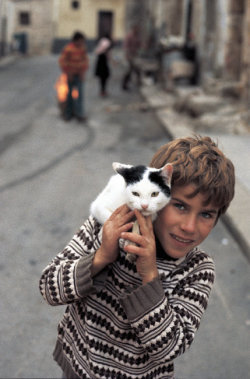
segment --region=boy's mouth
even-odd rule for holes
[[[174,234],[171,234],[171,237],[177,241],[182,243],[189,244],[193,243],[194,241],[195,240],[187,239],[183,238],[178,236]]]

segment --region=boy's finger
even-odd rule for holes
[[[147,216],[146,219],[146,223],[147,227],[151,230],[153,230],[153,225],[151,216]]]
[[[135,210],[135,214],[137,219],[140,226],[140,227],[141,232],[146,231],[146,228],[150,229],[148,230],[153,230],[153,226],[151,216],[147,216],[145,217],[137,210]]]
[[[125,232],[129,230],[133,227],[133,222],[129,222],[131,223],[127,223],[123,225],[119,228],[119,231],[120,233]]]
[[[147,244],[145,238],[141,235],[129,232],[123,232],[122,234],[121,232],[121,237],[124,239],[134,243],[138,250],[141,247],[146,247]],[[129,245],[127,246],[133,246],[131,245],[127,244]]]
[[[130,210],[128,206],[126,204],[122,205],[115,209],[115,212],[114,210],[110,217],[110,220],[114,219],[116,216],[125,214]]]
[[[117,209],[119,209],[121,214],[125,214],[130,211],[130,208],[125,204],[124,204]]]
[[[128,240],[132,242],[138,243],[138,239],[139,235],[131,232],[122,232],[121,235],[122,238]]]
[[[136,208],[134,211],[137,219],[139,223],[144,223],[142,222],[146,219],[145,218],[140,212],[140,210],[139,212]]]

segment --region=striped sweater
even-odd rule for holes
[[[90,270],[93,257],[101,242],[102,229],[95,219],[90,216],[62,252],[56,256],[43,272],[40,281],[40,291],[47,302],[52,305],[68,304],[63,318],[58,327],[58,338],[54,353],[54,358],[68,377],[73,378],[156,379],[173,378],[174,365],[172,361],[189,347],[199,326],[201,317],[206,307],[214,278],[214,264],[212,259],[197,247],[183,258],[175,260],[163,255],[160,246],[157,250],[157,262],[159,277],[143,286],[134,264],[129,262],[122,248],[123,240],[120,241],[120,255],[116,262],[106,268],[92,279]]]
[[[59,64],[63,72],[67,74],[75,74],[77,75],[84,74],[87,69],[89,64],[88,59],[87,53],[85,47],[80,48],[75,46],[76,45],[72,42],[65,46],[59,58]]]

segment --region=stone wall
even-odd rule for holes
[[[25,36],[27,47],[27,54],[42,54],[50,52],[53,36],[53,22],[52,18],[53,10],[53,1],[49,0],[20,0],[14,2],[15,6],[15,24],[13,32],[17,40],[19,36]],[[21,12],[25,12],[29,14],[29,18],[30,22],[26,25],[20,23],[20,16]]]
[[[225,61],[225,78],[231,80],[235,81],[240,79],[242,59],[243,38],[244,12],[244,6],[245,0],[230,0],[229,4],[228,13],[228,33],[226,46]]]
[[[246,0],[245,3],[245,18],[244,22],[243,41],[242,63],[241,80],[242,85],[243,89],[243,93],[242,96],[248,110],[249,110],[250,104],[250,0]]]

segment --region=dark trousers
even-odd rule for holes
[[[73,116],[80,117],[84,117],[84,107],[83,100],[84,102],[83,93],[83,88],[84,84],[83,82],[78,75],[75,75],[71,81],[68,81],[68,89],[69,89],[67,98],[66,103],[65,115],[67,118],[71,118]],[[73,99],[72,94],[72,92],[75,87],[78,91],[78,97],[77,99]]]
[[[132,75],[135,74],[137,79],[137,85],[139,86],[141,83],[141,75],[140,70],[135,64],[133,60],[129,60],[128,62],[129,66],[128,69],[125,74],[122,81],[122,88],[124,89],[128,89],[128,86],[132,78]]]
[[[106,92],[106,87],[108,79],[107,77],[100,77],[100,88],[101,94],[105,94]]]

